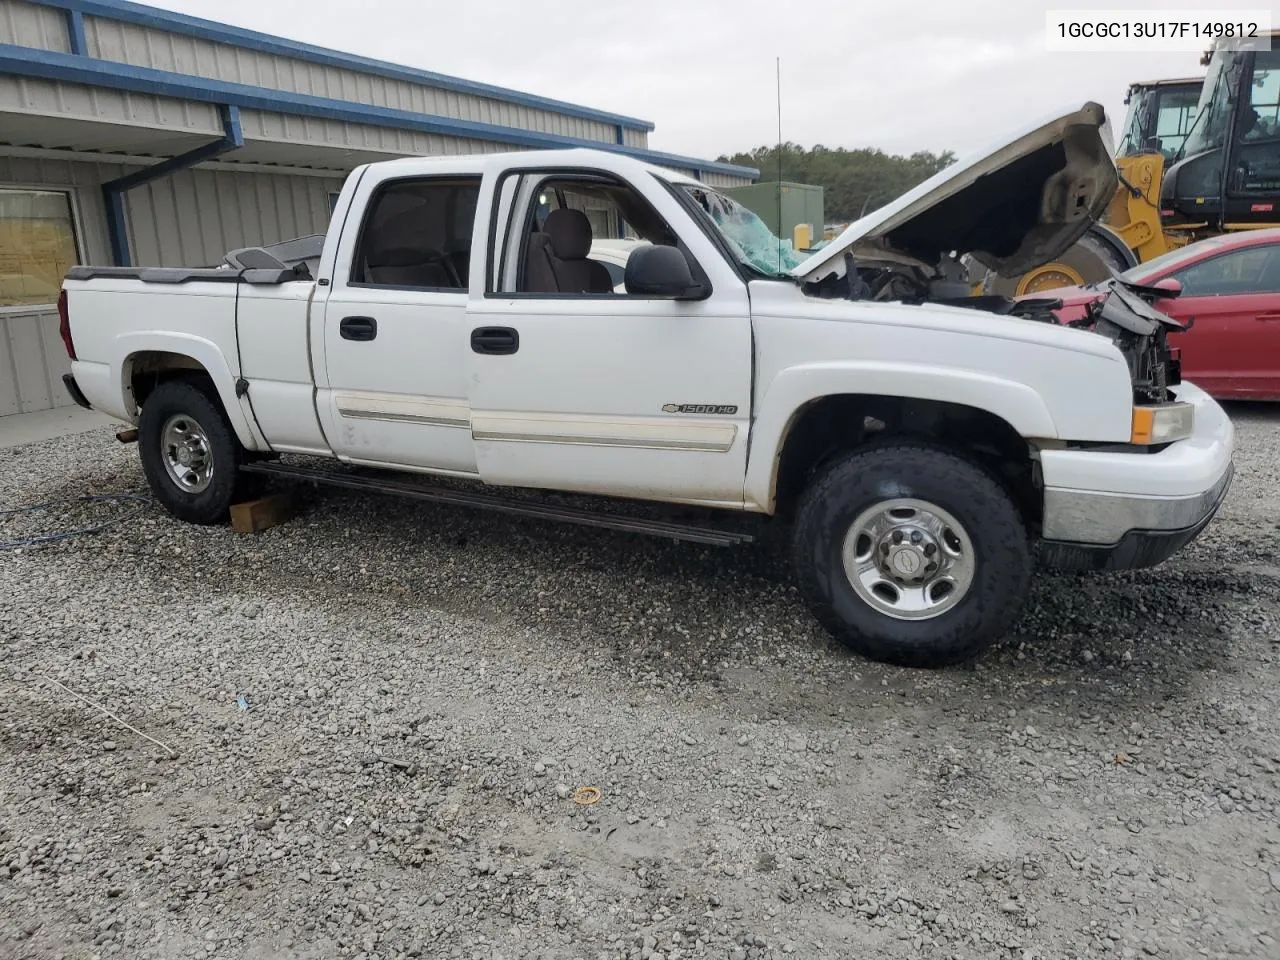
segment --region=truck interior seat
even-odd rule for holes
[[[369,252],[366,273],[369,282],[386,285],[443,288],[455,288],[462,286],[451,265],[442,253],[414,247],[400,247]]]
[[[552,211],[544,221],[541,232],[531,234],[527,245],[526,284],[527,292],[556,293],[612,293],[613,285],[608,272],[602,264],[588,258],[592,240],[591,225],[585,214],[575,209],[563,208]]]
[[[426,205],[419,202],[400,212],[387,216],[371,226],[367,234],[368,249],[365,255],[365,282],[388,285],[455,289],[465,285],[459,277],[452,261],[444,254],[445,240],[444,224],[439,217],[430,216]]]

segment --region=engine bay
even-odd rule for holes
[[[1001,295],[973,295],[962,264],[953,259],[944,259],[930,278],[918,267],[899,264],[858,262],[852,253],[845,252],[843,273],[829,273],[820,280],[801,285],[807,295],[829,299],[913,304],[933,304],[977,310],[996,315],[1087,330],[1110,340],[1120,349],[1130,369],[1135,403],[1146,404],[1173,401],[1169,388],[1181,383],[1179,352],[1168,344],[1167,333],[1185,328],[1154,307],[1154,300],[1171,296],[1169,291],[1144,287],[1115,276],[1094,286],[1101,296],[1089,305],[1083,318],[1064,324],[1056,315],[1063,301],[1050,297],[1009,298]]]

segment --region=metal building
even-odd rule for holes
[[[796,227],[806,224],[810,243],[822,241],[825,220],[824,207],[824,190],[823,186],[783,181],[774,181],[729,188],[725,192],[756,214],[775,235],[789,240],[797,237]]]
[[[70,404],[59,380],[67,362],[57,333],[56,296],[65,269],[78,262],[199,266],[214,264],[229,249],[322,232],[343,177],[358,164],[395,156],[492,152],[524,148],[587,146],[621,151],[724,187],[754,182],[755,169],[650,151],[650,122],[520,92],[365,58],[120,0],[0,0],[0,416]]]

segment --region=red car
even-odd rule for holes
[[[1192,329],[1171,334],[1169,343],[1181,351],[1182,376],[1218,399],[1280,400],[1280,229],[1262,229],[1224,235],[1188,245],[1124,272],[1124,280],[1164,288],[1178,294],[1175,298],[1156,300],[1153,306],[1181,323],[1191,323]],[[1035,293],[1035,298],[1060,297],[1064,306],[1056,312],[1060,321],[1067,322],[1083,317],[1089,304],[1104,294],[1087,286]]]

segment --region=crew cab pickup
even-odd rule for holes
[[[613,152],[578,150],[393,160],[357,167],[345,182],[327,234],[311,248],[235,250],[215,269],[74,267],[62,288],[63,337],[73,362],[67,386],[85,404],[138,427],[141,461],[155,497],[178,518],[199,523],[223,522],[255,460],[293,453],[370,467],[471,479],[485,485],[548,489],[778,516],[790,520],[796,578],[815,615],[839,639],[866,657],[932,667],[971,657],[1014,625],[1037,559],[1050,566],[1096,570],[1157,564],[1199,533],[1224,499],[1232,474],[1233,426],[1215,402],[1181,377],[1164,335],[1173,323],[1152,307],[1150,291],[1118,283],[1076,329],[1053,323],[1053,303],[970,295],[966,257],[1011,277],[1058,256],[1103,212],[1117,182],[1104,110],[1089,102],[1036,123],[961,162],[857,222],[812,257],[794,255],[752,213],[703,183]],[[626,260],[623,293],[589,251],[600,234],[640,238]]]

